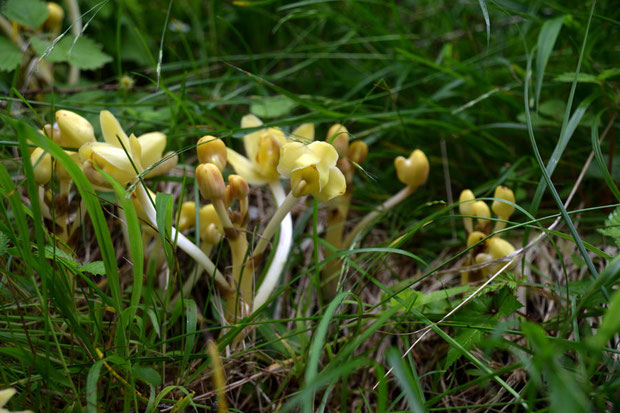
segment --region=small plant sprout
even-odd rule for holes
[[[166,143],[166,136],[158,132],[149,133],[136,138],[133,134],[128,137],[115,117],[108,111],[104,110],[100,114],[100,123],[105,142],[95,142],[82,145],[79,151],[85,174],[98,189],[108,190],[111,186],[99,172],[101,170],[106,172],[122,185],[131,185],[135,187],[131,195],[135,197],[137,203],[141,206],[146,223],[158,229],[153,199],[142,180],[142,176],[151,176],[164,173],[176,164],[176,155],[163,160],[163,153]],[[177,246],[181,248],[209,273],[213,275],[218,288],[225,292],[230,290],[230,286],[211,260],[194,244],[173,226],[171,232],[171,239],[177,240]],[[161,164],[166,167],[158,168]]]
[[[366,215],[351,231],[346,237],[342,248],[349,248],[352,244],[358,234],[370,224],[382,213],[394,207],[403,201],[417,190],[422,185],[427,182],[430,166],[427,158],[423,151],[416,149],[406,158],[399,156],[395,159],[394,164],[399,181],[407,186],[387,200],[375,210]]]
[[[299,141],[307,143],[314,141],[314,124],[306,123],[295,129],[287,138],[281,129],[272,127],[262,128],[247,134],[243,138],[245,156],[227,147],[227,160],[237,174],[241,175],[250,185],[268,185],[278,207],[284,202],[286,195],[281,182],[281,175],[277,168],[280,159],[281,147],[289,141]],[[256,311],[268,300],[276,287],[290,251],[292,243],[293,229],[291,216],[287,213],[281,221],[280,226],[280,232],[273,259],[261,284],[256,292],[253,303],[252,311]],[[258,128],[264,124],[257,116],[249,114],[243,117],[240,124],[243,129]]]
[[[491,209],[484,200],[476,200],[471,190],[467,189],[461,192],[459,210],[463,217],[464,224],[467,234],[467,248],[471,248],[466,262],[467,266],[474,264],[482,264],[505,257],[513,253],[515,249],[511,243],[501,238],[499,234],[491,234],[505,228],[506,222],[514,212],[514,206],[515,198],[512,190],[505,186],[498,186],[495,191]],[[476,271],[462,273],[461,280],[463,284],[479,280],[500,270],[504,264],[489,265]],[[490,225],[491,211],[498,217],[493,232]],[[477,225],[473,231],[472,217],[477,217]],[[509,269],[514,268],[512,264]]]
[[[343,240],[343,232],[352,197],[354,176],[356,167],[363,163],[368,154],[368,148],[365,142],[357,140],[349,144],[349,134],[346,128],[339,124],[335,124],[328,131],[326,141],[331,142],[339,153],[337,165],[345,177],[347,188],[345,194],[333,199],[328,205],[327,225],[324,239],[337,250],[342,248]],[[324,286],[324,298],[329,299],[333,298],[337,292],[338,280],[337,276],[341,267],[341,260],[333,259],[327,261],[322,270],[322,282]],[[324,249],[325,260],[335,254],[330,250]],[[341,157],[340,153],[345,153]]]

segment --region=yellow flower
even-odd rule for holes
[[[16,391],[16,390],[12,388],[8,388],[6,389],[0,390],[0,413],[11,413],[8,409],[4,408],[4,407],[9,400],[9,399],[15,395]],[[12,412],[15,413],[32,413],[32,411],[28,410],[19,412],[18,411]]]
[[[277,168],[280,157],[280,148],[289,141],[281,129],[272,127],[261,129],[245,135],[243,139],[246,157],[227,147],[228,161],[239,175],[246,179],[248,183],[255,185],[262,185],[280,178]],[[314,124],[303,124],[293,131],[290,136],[290,140],[310,141],[314,140]],[[251,114],[243,117],[241,123],[241,128],[256,128],[263,124],[259,118]]]
[[[292,142],[284,145],[281,150],[277,171],[283,175],[291,178],[291,184],[293,195],[299,197],[304,195],[311,194],[320,201],[325,202],[333,198],[344,194],[346,190],[346,181],[342,172],[337,168],[338,154],[334,146],[326,142],[314,142],[308,145],[297,142]]]
[[[394,162],[398,179],[403,183],[411,188],[415,189],[427,182],[429,171],[429,162],[423,151],[417,149],[412,152],[408,158],[400,156],[397,157]]]
[[[84,164],[84,171],[92,182],[103,187],[107,187],[106,181],[101,177],[93,166],[96,166],[109,174],[122,185],[132,182],[136,177],[162,160],[167,137],[161,132],[153,132],[142,135],[137,139],[133,134],[128,137],[115,117],[109,111],[105,110],[100,113],[100,124],[105,142],[88,142],[81,146],[79,151],[81,160]],[[176,165],[176,156],[167,156],[167,160],[154,167],[146,176],[150,177],[163,174]]]

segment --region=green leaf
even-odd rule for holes
[[[278,118],[289,114],[297,105],[297,103],[285,96],[274,96],[255,99],[250,108],[250,112],[261,118]]]
[[[101,275],[105,275],[106,273],[105,266],[103,262],[104,261],[96,261],[88,263],[87,263],[81,266],[80,266],[79,270],[83,272],[88,272],[94,274]]]
[[[553,49],[564,20],[564,15],[547,21],[543,25],[539,34],[537,47],[536,66],[536,89],[535,94],[536,104],[538,108],[539,97],[543,82],[544,72],[548,62],[551,53]]]
[[[0,232],[0,255],[4,255],[8,250],[9,239],[7,235],[3,232]]]
[[[600,79],[596,76],[591,74],[583,73],[579,73],[577,77],[577,83],[590,83],[599,84],[601,83]],[[571,83],[575,80],[575,72],[567,72],[559,75],[553,79],[558,82]]]
[[[610,214],[605,222],[605,228],[599,230],[599,232],[606,236],[611,237],[620,248],[620,207],[618,207]]]
[[[411,371],[404,362],[396,348],[390,348],[387,353],[387,359],[388,363],[392,368],[394,374],[399,385],[403,391],[407,400],[411,412],[426,412],[425,401],[421,384],[415,370]]]
[[[0,59],[0,71],[11,71],[19,67],[22,61],[22,54],[19,48],[5,37],[0,37],[0,56],[2,56],[2,59]]]
[[[101,368],[103,365],[103,360],[97,360],[93,365],[89,371],[87,378],[86,390],[86,394],[87,408],[88,413],[98,413],[97,402],[97,384],[100,374]]]
[[[2,13],[10,20],[14,21],[31,29],[36,29],[48,18],[49,11],[45,2],[41,0],[7,0],[2,9]]]
[[[160,386],[162,382],[162,379],[160,375],[155,369],[151,367],[138,365],[133,365],[133,372],[136,379],[143,381],[148,384],[155,386]]]
[[[75,37],[71,35],[66,35],[55,44],[35,37],[32,38],[32,45],[36,53],[46,60],[52,63],[67,62],[72,65],[81,69],[87,70],[91,70],[99,68],[113,59],[109,56],[101,51],[102,46],[93,40],[83,35],[74,43]]]
[[[484,337],[481,331],[475,328],[469,329],[462,329],[455,335],[454,340],[461,345],[462,349],[470,350],[474,347],[478,346]],[[444,368],[446,370],[456,361],[462,356],[462,351],[455,347],[451,346],[448,351]]]

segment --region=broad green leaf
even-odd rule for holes
[[[538,108],[539,97],[543,82],[544,72],[548,62],[551,53],[553,49],[564,20],[564,15],[547,21],[543,25],[539,34],[537,47],[536,66],[536,89],[535,93],[536,105]]]
[[[94,363],[89,371],[87,378],[86,388],[86,392],[87,412],[92,413],[96,413],[100,410],[98,409],[97,396],[97,383],[99,379],[101,368],[103,365],[103,360],[99,360]]]
[[[46,60],[53,63],[66,62],[81,69],[88,70],[98,69],[113,59],[102,51],[102,46],[93,40],[83,35],[74,43],[75,37],[71,35],[66,35],[55,44],[33,37],[32,42],[33,47],[36,53]]]
[[[297,105],[297,103],[285,96],[274,96],[272,97],[265,97],[254,100],[250,107],[250,112],[261,118],[278,118],[289,114]]]
[[[2,8],[2,12],[7,18],[31,29],[36,29],[48,18],[49,11],[45,2],[41,0],[7,0]]]
[[[22,54],[19,48],[9,40],[4,37],[0,37],[0,56],[3,56],[0,60],[0,71],[11,71],[19,67],[22,61]]]
[[[387,360],[400,387],[403,391],[409,405],[410,411],[415,412],[426,412],[425,401],[421,385],[415,371],[412,372],[407,366],[396,348],[391,348],[387,354]]]
[[[94,262],[87,263],[83,265],[79,268],[80,271],[87,272],[94,274],[101,275],[105,275],[106,273],[105,266],[103,262],[104,261],[92,261]]]
[[[605,228],[599,230],[599,232],[606,236],[611,237],[620,248],[620,207],[618,207],[610,214],[605,222]]]
[[[153,368],[149,366],[133,365],[133,372],[136,379],[143,381],[154,386],[160,386],[162,382],[161,375]]]

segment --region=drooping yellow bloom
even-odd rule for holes
[[[338,154],[334,146],[325,142],[314,142],[308,145],[297,142],[292,142],[284,145],[281,150],[278,172],[285,176],[290,177],[293,194],[298,197],[304,195],[311,194],[321,202],[325,202],[346,192],[346,181],[342,172],[337,168]]]
[[[271,127],[258,130],[245,135],[243,139],[246,157],[227,147],[228,161],[239,175],[243,177],[249,184],[260,185],[279,179],[280,175],[277,169],[280,157],[280,149],[289,140],[281,129]],[[309,142],[314,139],[314,125],[308,123],[300,126],[291,133],[290,140]],[[247,115],[242,118],[241,127],[245,129],[258,127],[263,124],[259,118],[253,115]]]
[[[133,134],[128,137],[115,117],[109,111],[105,110],[100,113],[100,124],[105,142],[88,142],[81,146],[79,151],[81,160],[84,164],[84,172],[92,182],[103,187],[107,187],[105,179],[99,175],[94,166],[96,166],[109,174],[122,185],[126,185],[136,179],[137,175],[151,168],[163,158],[163,153],[166,143],[166,136],[159,132],[153,132],[142,135],[137,139]],[[167,160],[151,170],[146,176],[149,177],[163,174],[176,165],[176,156],[168,156]]]
[[[412,152],[408,158],[400,156],[397,157],[394,162],[398,179],[403,183],[414,189],[415,189],[427,182],[429,171],[429,163],[427,158],[423,151],[417,149]]]

